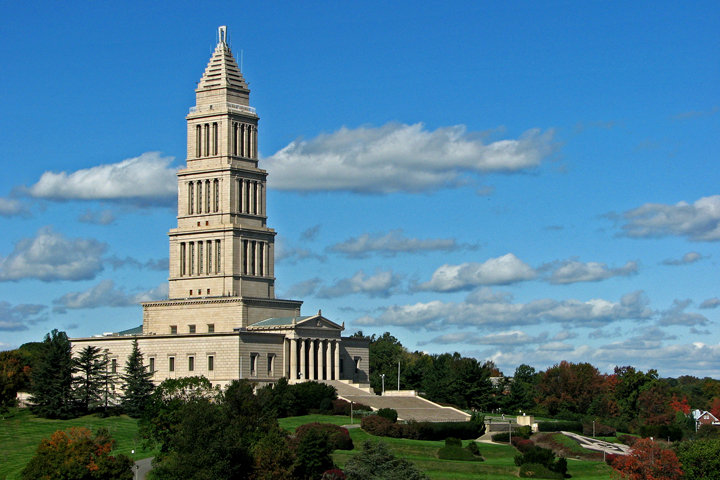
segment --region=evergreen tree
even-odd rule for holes
[[[102,390],[100,399],[104,414],[107,415],[110,404],[115,405],[116,394],[115,393],[115,386],[117,374],[110,372],[110,362],[106,351],[103,355],[103,360],[104,368],[99,378]]]
[[[107,356],[102,353],[100,348],[96,346],[87,346],[79,352],[78,356],[73,359],[74,368],[77,374],[73,378],[74,395],[80,409],[86,413],[103,404],[103,395],[105,387],[105,377],[108,361]]]
[[[72,387],[73,365],[71,345],[65,332],[59,332],[55,328],[51,333],[46,335],[44,339],[42,353],[32,374],[32,396],[30,400],[34,405],[32,409],[33,413],[41,417],[66,419],[74,416],[74,407]]]
[[[154,387],[153,382],[149,379],[153,376],[153,372],[147,371],[147,367],[143,364],[143,356],[139,349],[137,337],[133,341],[131,354],[126,363],[125,370],[125,374],[121,376],[124,383],[122,387],[123,391],[122,404],[123,408],[128,415],[134,418],[139,418],[142,414],[146,404]]]

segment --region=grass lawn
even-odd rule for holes
[[[5,420],[0,420],[0,480],[14,480],[20,478],[20,472],[34,455],[37,447],[41,440],[48,437],[57,430],[62,430],[72,427],[86,427],[94,431],[103,426],[108,428],[116,443],[116,451],[131,456],[131,450],[136,449],[135,460],[153,456],[151,451],[144,452],[140,449],[137,437],[137,420],[124,416],[102,418],[94,416],[86,416],[71,420],[49,420],[35,417],[26,409],[14,410]]]
[[[281,427],[291,432],[294,432],[296,428],[302,425],[313,422],[330,423],[342,426],[351,424],[351,420],[349,416],[342,416],[322,415],[316,414],[314,415],[308,415],[295,417],[291,417],[278,419],[278,422]],[[355,418],[353,422],[359,426],[360,418]]]

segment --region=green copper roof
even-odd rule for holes
[[[143,333],[143,327],[141,324],[140,326],[119,332],[118,333],[119,336],[130,335],[139,335]]]
[[[294,317],[275,317],[266,319],[251,325],[248,327],[263,326],[277,326],[292,325],[293,320],[297,323],[311,317],[309,316],[298,316]]]

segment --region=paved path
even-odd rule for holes
[[[630,449],[630,447],[624,444],[612,443],[597,439],[580,435],[572,432],[561,431],[561,433],[575,440],[583,447],[589,450],[604,452],[610,454],[623,455],[627,455]]]
[[[135,478],[137,480],[145,480],[148,472],[153,468],[151,463],[154,457],[149,457],[151,458],[142,459],[135,462],[135,467],[137,470]]]

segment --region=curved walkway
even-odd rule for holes
[[[591,450],[608,453],[608,454],[623,455],[627,455],[630,449],[630,447],[624,444],[612,443],[597,439],[580,435],[572,432],[561,431],[561,433],[575,440],[584,448]]]

